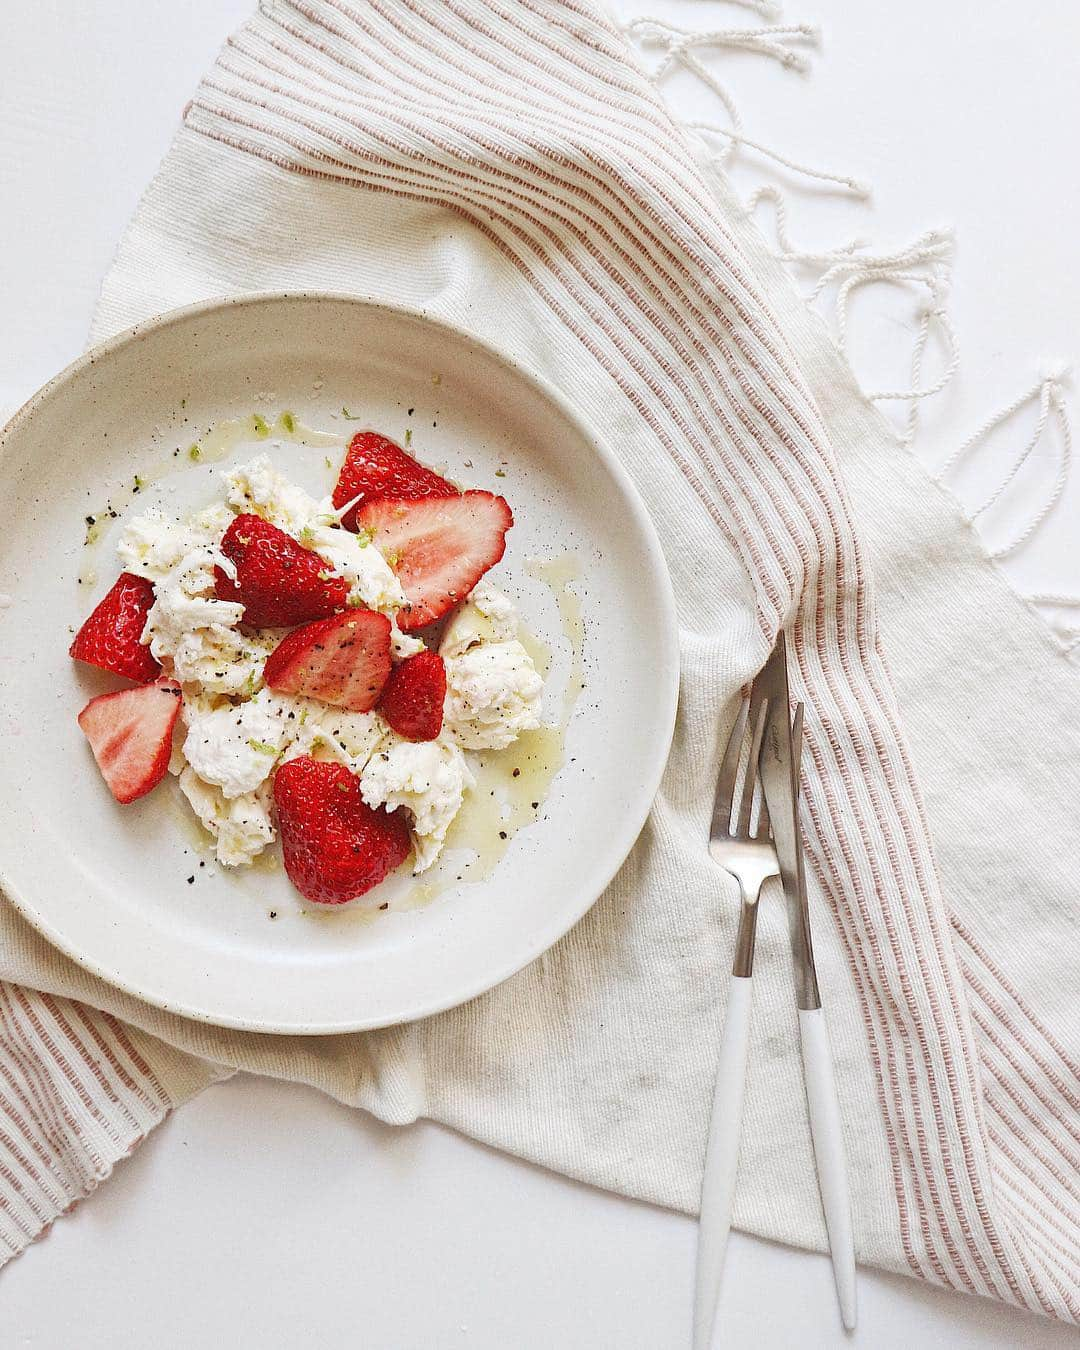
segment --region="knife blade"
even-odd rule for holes
[[[788,913],[789,931],[795,974],[797,1008],[804,1010],[819,1008],[821,1004],[813,956],[801,834],[798,816],[799,787],[796,775],[787,669],[786,637],[782,631],[766,664],[753,683],[750,716],[755,717],[754,699],[766,701],[765,723],[759,758],[759,773],[768,810]]]

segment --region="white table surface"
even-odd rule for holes
[[[695,1230],[689,1219],[592,1190],[494,1153],[430,1124],[392,1130],[303,1089],[241,1077],[209,1091],[169,1119],[101,1189],[0,1275],[0,1344],[7,1350],[178,1350],[218,1343],[240,1350],[321,1347],[666,1350],[688,1345]],[[1046,0],[1035,21],[1002,0],[957,0],[945,26],[936,0],[889,6],[810,0],[793,18],[822,21],[827,45],[809,81],[748,55],[726,60],[751,134],[809,160],[872,178],[877,192],[869,210],[815,194],[792,193],[793,229],[805,243],[833,244],[858,233],[897,242],[933,224],[955,223],[961,242],[954,306],[966,364],[953,390],[926,411],[924,453],[937,462],[988,412],[1027,385],[1041,356],[1080,353],[1080,270],[1075,265],[1080,176],[1074,171],[1080,12],[1065,0]],[[250,0],[44,0],[0,6],[0,295],[0,406],[14,406],[80,351],[99,284],[121,230],[166,147],[185,101],[225,34],[247,15]],[[827,1260],[734,1235],[722,1301],[728,1346],[841,1346]],[[1074,1333],[1033,1317],[863,1270],[858,1347],[1073,1346]],[[911,300],[881,293],[861,295],[853,311],[859,368],[902,384],[912,331]],[[1012,566],[1025,585],[1080,589],[1073,536],[1080,492],[1075,484],[1045,532]],[[653,1],[651,12],[730,24],[752,21],[731,6]],[[1033,461],[1033,478],[1052,476],[1053,441]],[[683,95],[702,117],[713,110],[687,90]],[[761,181],[752,160],[737,182]]]

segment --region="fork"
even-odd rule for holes
[[[764,704],[757,708],[749,736],[749,749],[736,811],[739,770],[747,738],[748,704],[742,702],[727,744],[717,783],[708,847],[713,860],[737,880],[741,895],[740,916],[717,1069],[701,1196],[701,1217],[697,1254],[694,1319],[694,1350],[706,1350],[711,1337],[725,1253],[730,1229],[739,1151],[752,1000],[752,976],[759,893],[765,880],[780,873],[763,796],[759,802],[756,822],[751,827],[758,762],[767,709]],[[801,707],[796,716],[797,731],[801,731]]]

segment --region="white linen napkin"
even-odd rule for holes
[[[261,1037],[186,1022],[118,992],[59,955],[5,904],[0,909],[0,1244],[11,1255],[94,1184],[173,1106],[214,1078],[240,1068],[307,1082],[395,1123],[426,1115],[553,1168],[660,1204],[695,1209],[737,903],[703,848],[717,762],[735,694],[762,664],[780,627],[791,631],[794,694],[808,703],[804,787],[815,935],[841,1094],[860,1260],[1066,1318],[1078,1318],[1077,943],[1074,867],[1080,848],[1076,667],[990,561],[955,503],[896,442],[721,182],[699,165],[608,18],[586,0],[369,0],[270,0],[227,44],[186,111],[183,127],[122,242],[93,324],[96,339],[183,302],[250,289],[335,289],[414,305],[468,326],[559,386],[633,475],[664,540],[680,609],[683,691],[674,749],[649,825],[619,876],[588,916],[545,958],[468,1006],[401,1029],[333,1038]],[[739,1227],[809,1247],[825,1245],[798,1059],[789,957],[780,904],[765,903],[758,947],[759,997],[736,1210]],[[1038,876],[1021,841],[1028,831],[1047,843]]]

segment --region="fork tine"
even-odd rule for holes
[[[714,802],[711,833],[713,837],[728,836],[731,830],[731,821],[737,777],[749,706],[744,698],[741,703],[727,743],[718,777]]]
[[[758,768],[758,761],[768,705],[766,701],[762,699],[753,724],[753,731],[750,751],[745,773],[736,835],[743,837],[750,837],[750,819]]]

